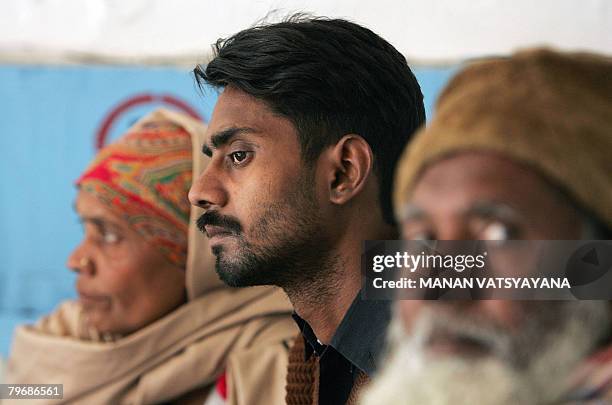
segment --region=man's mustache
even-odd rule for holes
[[[220,215],[217,211],[207,211],[198,218],[196,222],[196,226],[202,233],[206,234],[205,226],[207,225],[220,227],[225,228],[228,232],[236,234],[240,234],[242,231],[242,227],[237,219],[233,217],[229,216],[224,216]]]

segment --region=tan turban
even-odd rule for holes
[[[509,58],[489,60],[472,64],[454,77],[438,99],[436,116],[427,128],[421,130],[405,151],[397,167],[394,200],[396,215],[410,196],[418,177],[429,164],[451,154],[466,151],[488,151],[495,152],[532,167],[571,196],[577,204],[612,228],[612,58],[583,53],[564,54],[544,49],[537,49],[517,53]]]

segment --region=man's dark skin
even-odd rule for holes
[[[282,251],[288,241],[300,247],[291,272],[279,283],[290,299],[298,315],[306,320],[322,343],[328,344],[361,287],[360,258],[363,240],[382,240],[396,238],[396,228],[384,222],[378,195],[378,183],[373,171],[373,155],[369,144],[359,134],[346,134],[337,142],[323,149],[316,162],[304,162],[296,128],[290,120],[274,113],[265,103],[230,85],[220,95],[208,127],[203,151],[211,157],[211,163],[193,184],[189,194],[190,202],[223,218],[230,218],[234,226],[230,232],[227,227],[206,225],[205,230],[209,237],[212,249],[218,253],[218,259],[229,269],[243,258],[247,250],[254,255],[264,254],[273,246]]]

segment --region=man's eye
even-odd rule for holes
[[[237,151],[230,154],[230,158],[231,158],[233,164],[238,165],[244,162],[248,157],[248,152],[244,151]]]
[[[516,229],[509,225],[502,222],[497,221],[493,221],[486,224],[481,231],[478,239],[482,240],[499,241],[504,241],[514,239],[516,238]]]

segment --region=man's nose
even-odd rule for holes
[[[467,224],[462,221],[452,221],[448,220],[438,226],[438,231],[436,237],[436,239],[445,241],[454,240],[458,241],[463,240],[472,240],[477,239],[477,235],[474,235],[469,228]]]
[[[223,207],[227,202],[227,193],[220,175],[210,164],[193,183],[188,194],[189,201],[193,205],[208,210],[214,207]]]

